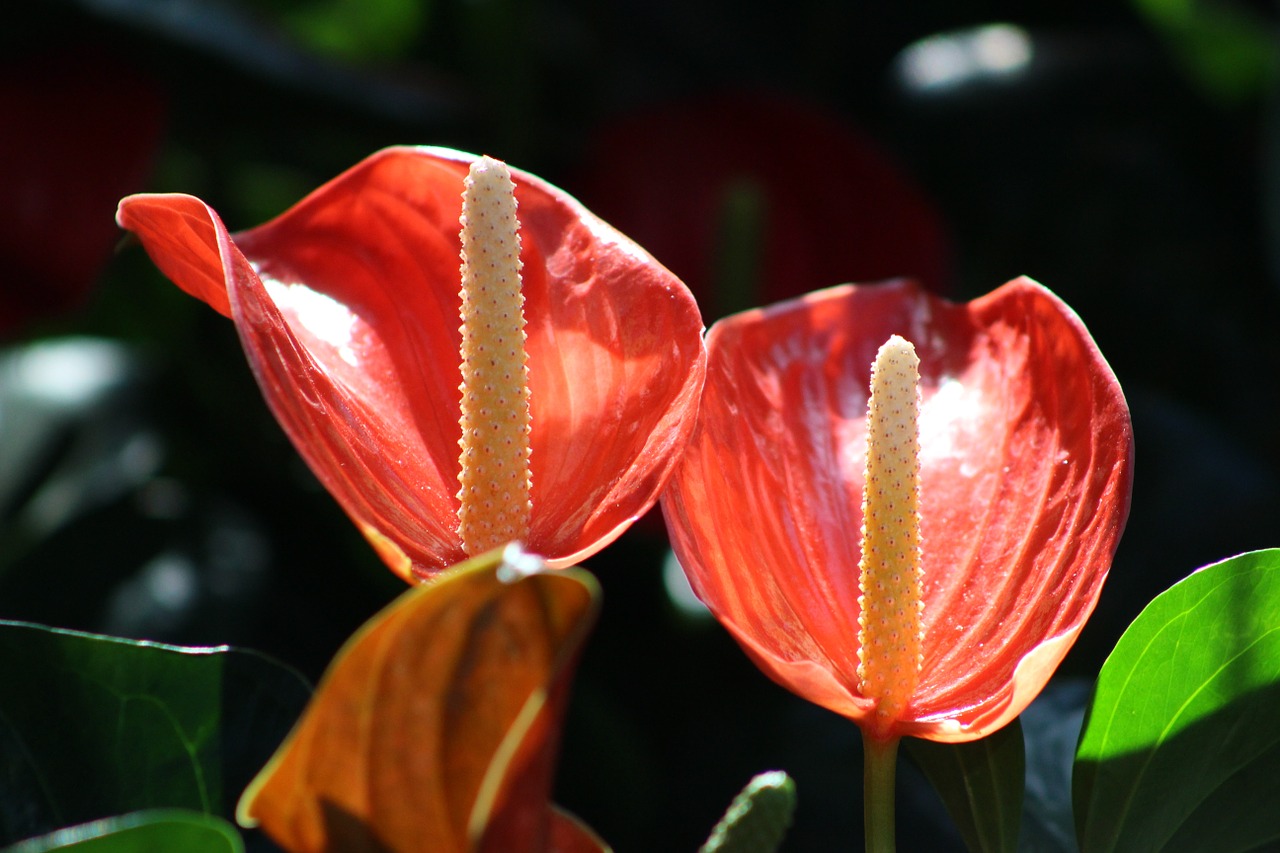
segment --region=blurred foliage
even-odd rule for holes
[[[1211,96],[1233,104],[1262,95],[1275,81],[1280,48],[1274,23],[1248,5],[1227,0],[1133,0],[1134,4],[1169,42],[1177,57],[1197,83]]]
[[[293,37],[316,52],[348,60],[388,60],[404,55],[419,37],[426,23],[429,12],[429,0],[291,0],[271,0],[263,5],[271,10],[271,16]]]

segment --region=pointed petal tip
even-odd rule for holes
[[[231,241],[217,213],[198,198],[184,194],[165,194],[136,194],[122,198],[117,207],[116,222],[123,228],[135,234],[156,266],[179,287],[229,318],[231,311],[226,288],[222,247]]]

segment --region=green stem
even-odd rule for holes
[[[895,792],[896,760],[899,738],[878,739],[863,731],[864,759],[864,798],[865,850],[869,853],[895,853]]]

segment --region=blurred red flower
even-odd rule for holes
[[[591,142],[584,165],[570,184],[593,210],[635,239],[690,286],[709,319],[844,282],[912,277],[934,292],[946,292],[950,277],[950,251],[942,219],[927,197],[875,141],[834,114],[814,104],[761,90],[720,94],[661,105],[627,114],[599,128]]]
[[[107,216],[121,195],[142,188],[160,142],[166,114],[165,97],[151,80],[103,51],[79,45],[37,55],[9,54],[0,73],[0,115],[5,116],[5,131],[0,134],[0,185],[6,189],[6,204],[0,207],[0,256],[7,274],[0,283],[0,335],[14,334],[27,322],[76,308],[83,301],[120,237]]]

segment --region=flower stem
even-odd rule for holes
[[[863,731],[864,759],[864,800],[865,850],[869,853],[895,853],[895,780],[899,738],[878,739]]]

